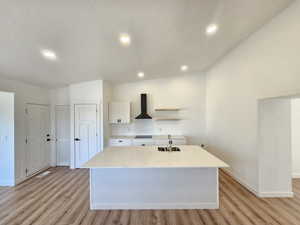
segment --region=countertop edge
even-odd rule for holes
[[[188,166],[181,166],[183,167],[177,166],[167,166],[151,167],[135,166],[137,167],[131,166],[117,166],[119,167],[113,166],[109,167],[111,166],[103,167],[105,166],[99,167],[94,166],[92,167],[82,167],[80,168],[91,169],[125,169],[123,168],[130,169],[196,169],[219,168],[227,168],[231,167],[229,165],[223,166]]]

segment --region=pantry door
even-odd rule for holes
[[[98,136],[97,132],[98,126],[97,127],[98,121],[97,112],[98,112],[96,104],[75,104],[75,118],[74,122],[75,132],[75,137],[74,141],[75,145],[75,156],[76,168],[79,168],[86,162],[95,155],[98,151],[98,142],[97,138]]]
[[[69,166],[70,164],[70,111],[70,106],[66,105],[55,106],[55,126],[56,148],[56,165],[59,166]]]
[[[27,124],[26,149],[26,176],[30,176],[35,173],[39,172],[41,170],[50,166],[50,156],[51,158],[50,149],[50,112],[48,106],[44,105],[27,104],[26,108]]]

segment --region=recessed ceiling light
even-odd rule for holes
[[[186,65],[182,65],[181,67],[181,71],[183,71],[184,72],[188,70],[188,66]]]
[[[124,46],[129,46],[131,42],[131,38],[129,34],[125,33],[121,33],[119,37],[119,39],[120,43]]]
[[[207,26],[206,30],[206,34],[208,35],[212,35],[216,33],[218,29],[218,25],[216,24],[211,24]]]
[[[43,49],[42,48],[41,53],[43,56],[45,58],[49,60],[56,60],[57,58],[57,56],[55,52],[51,50],[47,49]]]
[[[144,72],[138,72],[137,76],[138,74],[138,77],[143,78],[145,76]]]

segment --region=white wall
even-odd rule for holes
[[[102,100],[103,96],[103,88],[102,90],[103,81],[101,80],[95,80],[93,81],[84,82],[80,83],[72,84],[69,86],[70,90],[70,101],[74,103],[80,102],[81,103],[93,103],[97,102],[98,103]]]
[[[0,92],[0,172],[0,186],[12,186],[15,184],[14,161],[14,103],[14,93],[4,92]]]
[[[258,195],[261,197],[293,197],[291,177],[292,166],[291,153],[291,98],[272,98],[270,99],[266,99],[259,101],[258,128],[258,150],[259,186]]]
[[[205,106],[206,102],[205,91],[205,76],[202,74],[196,74],[192,75],[185,75],[174,77],[161,79],[141,81],[131,83],[119,84],[113,86],[113,101],[128,101],[132,102],[132,118],[136,117],[141,112],[140,105],[140,93],[147,93],[148,107],[148,113],[154,117],[168,116],[173,117],[177,116],[183,119],[180,121],[166,121],[144,120],[134,120],[133,118],[131,125],[114,125],[112,128],[112,135],[119,135],[152,134],[165,134],[184,135],[188,137],[188,142],[194,144],[200,144],[205,143]],[[178,107],[182,109],[180,112],[154,112],[154,108],[158,107],[170,108]]]
[[[210,150],[231,165],[230,170],[234,176],[254,190],[258,191],[258,153],[257,149],[258,111],[258,107],[257,100],[265,97],[300,93],[300,75],[299,57],[300,47],[299,43],[300,37],[300,1],[295,1],[291,6],[256,33],[242,43],[207,72],[207,134],[209,138]]]
[[[62,88],[54,89],[50,90],[50,92],[51,104],[58,105],[69,105],[70,103],[70,92],[69,87],[66,87]]]
[[[0,91],[15,92],[15,179],[17,183],[23,180],[26,176],[25,172],[26,166],[26,146],[25,142],[26,134],[26,130],[25,126],[26,122],[25,117],[25,113],[26,103],[46,104],[50,104],[49,97],[49,90],[26,84],[21,82],[4,79],[0,79]]]
[[[292,136],[292,166],[293,164],[292,173],[294,178],[300,178],[300,98],[295,98],[297,99],[292,99],[292,101],[291,106],[292,104],[291,111],[291,122],[292,128],[291,126]]]

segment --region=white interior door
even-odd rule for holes
[[[94,156],[98,152],[97,127],[97,104],[87,104],[85,105],[75,105],[75,140],[74,138],[75,144],[75,154],[76,166],[77,168],[81,167],[84,163]]]
[[[27,164],[26,175],[29,176],[50,165],[50,115],[48,106],[29,104],[27,104],[27,139],[26,137],[27,145],[27,152],[26,150]]]
[[[70,107],[68,106],[56,106],[55,111],[56,127],[55,125],[56,139],[56,162],[57,166],[69,166],[70,162]]]

